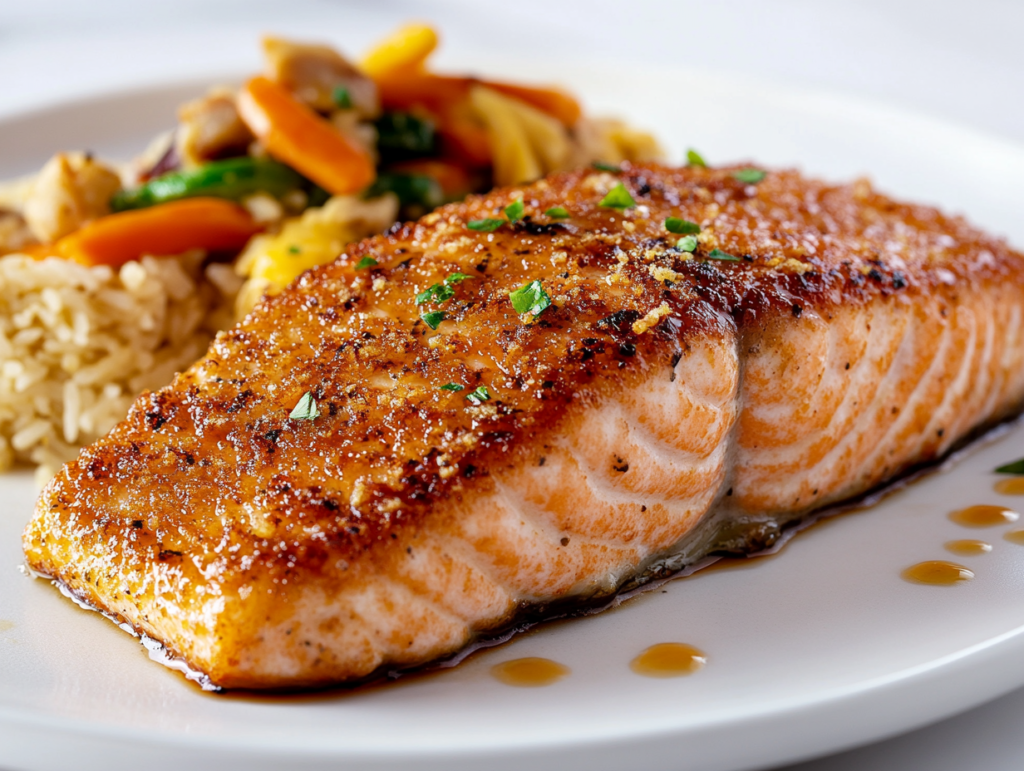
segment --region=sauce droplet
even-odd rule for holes
[[[694,673],[703,667],[707,659],[703,652],[692,646],[680,643],[661,643],[648,648],[631,661],[630,667],[634,672],[643,676],[655,678],[668,678],[684,676]]]
[[[14,622],[0,619],[0,632],[8,631],[14,628],[15,626]]]
[[[1017,512],[1002,506],[990,505],[976,505],[952,512],[949,516],[952,521],[965,527],[989,527],[1008,524],[1017,521],[1020,516]]]
[[[1024,476],[1019,476],[1011,478],[999,480],[994,487],[996,492],[1005,495],[1024,495]]]
[[[974,573],[962,565],[942,560],[934,560],[919,563],[905,569],[901,574],[904,579],[913,583],[932,585],[952,585],[968,581],[974,578]]]
[[[503,662],[491,667],[491,673],[496,679],[507,685],[519,687],[541,687],[553,684],[568,675],[572,671],[567,667],[550,659],[535,657],[527,657]]]
[[[945,548],[952,553],[965,556],[975,556],[992,552],[993,546],[985,541],[972,539],[950,540],[944,544]]]
[[[1024,530],[1013,530],[1004,534],[1004,539],[1015,544],[1024,545]]]

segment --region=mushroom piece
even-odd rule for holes
[[[121,179],[115,171],[84,153],[57,153],[41,170],[24,205],[23,215],[34,236],[41,242],[51,242],[76,230],[92,220],[110,213],[110,199],[121,186]]]
[[[178,157],[185,167],[193,167],[207,161],[234,155],[244,155],[250,143],[254,141],[254,136],[240,118],[232,91],[225,88],[212,89],[205,97],[184,104],[179,111],[179,126],[175,136],[175,146]]]
[[[380,115],[380,99],[376,84],[330,46],[300,43],[268,36],[262,42],[267,65],[266,72],[268,77],[289,90],[300,100],[319,112],[328,113],[339,108],[334,95],[339,88],[345,89],[354,111],[363,119],[371,119]]]

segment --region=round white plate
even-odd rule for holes
[[[148,659],[140,644],[98,615],[79,610],[47,584],[17,573],[20,531],[31,512],[35,491],[27,474],[0,477],[0,726],[0,766],[31,771],[137,768],[298,769],[586,769],[659,768],[720,770],[764,767],[875,740],[958,712],[1024,684],[1024,548],[1003,540],[1005,527],[970,533],[946,518],[951,509],[977,503],[1015,503],[993,492],[994,466],[1024,455],[1024,426],[1016,428],[965,457],[954,469],[919,482],[865,511],[836,518],[794,539],[778,556],[669,583],[604,615],[549,625],[499,648],[476,654],[455,669],[352,692],[288,699],[208,695]],[[713,162],[753,159],[772,165],[797,165],[812,174],[840,180],[869,172],[880,187],[902,197],[935,202],[1024,244],[1024,150],[971,132],[851,100],[726,80],[695,72],[566,72],[559,78],[581,93],[592,110],[618,113],[662,136],[676,158],[691,144]],[[69,104],[0,122],[0,178],[32,170],[57,148],[79,147],[126,158],[172,121],[176,104],[201,91],[193,82]],[[918,586],[900,580],[901,569],[920,560],[945,558],[945,540],[981,536],[996,546],[990,555],[959,559],[977,572],[975,581],[954,587]],[[660,680],[638,677],[627,665],[648,645],[667,641],[689,642],[708,653],[707,667],[690,677]],[[571,675],[549,688],[523,689],[502,685],[488,674],[494,663],[523,656],[546,656],[571,667]],[[542,66],[499,67],[523,79],[552,79]]]

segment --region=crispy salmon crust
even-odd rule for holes
[[[448,206],[348,249],[336,262],[313,270],[215,340],[207,356],[161,391],[140,396],[125,421],[65,467],[43,492],[23,540],[29,564],[86,601],[162,643],[218,686],[264,688],[326,685],[435,660],[533,613],[591,602],[721,551],[745,552],[767,546],[787,524],[940,457],[969,434],[1019,411],[1024,397],[1024,257],[955,217],[880,196],[865,182],[834,186],[778,170],[754,185],[737,180],[733,170],[638,165],[614,174],[584,169]],[[538,280],[551,305],[537,313],[517,314],[508,294]],[[522,198],[526,216],[491,232],[466,227]],[[681,251],[665,224],[669,216],[700,224],[695,253]],[[621,182],[637,205],[621,209],[601,202]],[[306,393],[316,408],[291,416]],[[544,214],[556,205],[570,212],[566,220]]]

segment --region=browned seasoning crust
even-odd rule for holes
[[[119,614],[150,634],[162,624],[151,613],[181,617],[186,624],[211,624],[210,598],[257,591],[287,595],[286,585],[337,572],[415,534],[438,506],[486,490],[495,471],[535,460],[537,447],[557,433],[564,412],[640,381],[652,367],[668,366],[694,338],[759,327],[771,320],[897,294],[933,293],[954,301],[964,282],[1024,285],[1024,258],[1000,241],[931,208],[893,202],[862,182],[837,186],[806,179],[793,171],[772,172],[756,186],[737,181],[730,170],[628,166],[619,176],[587,169],[469,199],[359,244],[332,264],[307,272],[287,292],[263,302],[239,327],[219,335],[207,356],[165,389],[139,398],[125,421],[66,468],[47,488],[24,541],[31,565],[64,581],[85,599]],[[553,302],[536,320],[516,315],[507,293],[538,279]],[[522,195],[526,217],[491,234],[467,229],[470,220],[495,216]],[[694,255],[678,251],[663,222],[669,215],[702,225]],[[456,271],[468,275],[445,303],[416,306],[415,296]],[[623,211],[599,206],[606,192],[621,181],[638,205]],[[314,420],[293,420],[288,414],[308,391],[321,412]],[[446,317],[435,332],[419,318],[425,310],[443,310]],[[58,542],[82,544],[91,558],[77,561]],[[140,594],[166,598],[146,605],[146,615],[132,615]],[[543,213],[555,205],[567,209],[571,218],[557,221]],[[491,398],[476,405],[466,395],[484,385]],[[714,248],[738,257],[737,262],[707,259]],[[465,386],[459,393],[439,388],[451,382]],[[366,256],[379,264],[355,269]]]

